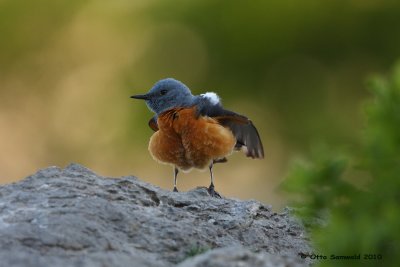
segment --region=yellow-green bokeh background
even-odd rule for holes
[[[365,80],[370,74],[386,72],[400,56],[400,2],[364,0],[340,1],[335,0],[319,1],[182,1],[140,0],[90,1],[42,0],[34,1],[0,0],[0,184],[15,181],[49,165],[64,166],[71,162],[80,163],[103,175],[112,176],[135,175],[148,182],[170,189],[172,185],[172,168],[154,162],[147,150],[147,143],[152,132],[147,126],[148,119],[152,116],[143,103],[130,99],[129,95],[146,92],[159,78],[173,77],[184,82],[197,94],[207,91],[215,91],[221,96],[225,107],[246,115],[252,119],[259,129],[265,148],[266,158],[262,160],[251,160],[238,153],[230,157],[228,163],[215,166],[216,187],[224,195],[242,198],[254,198],[281,208],[287,199],[275,189],[284,178],[290,160],[305,154],[315,142],[325,142],[333,146],[357,147],[362,125],[360,104],[368,95],[364,85]],[[194,171],[188,174],[181,174],[178,181],[181,191],[209,183],[208,173]]]

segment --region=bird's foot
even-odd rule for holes
[[[173,191],[174,192],[179,192],[176,186],[175,188],[174,186]]]
[[[213,197],[218,198],[222,198],[220,194],[216,191],[215,192],[214,186],[212,183],[207,190],[210,196]]]

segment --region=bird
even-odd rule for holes
[[[194,96],[188,86],[172,77],[159,80],[146,94],[131,95],[131,98],[144,100],[147,106],[155,115],[149,120],[148,125],[154,132],[150,139],[148,149],[155,161],[173,166],[174,183],[173,191],[178,193],[177,184],[177,176],[180,171],[187,172],[193,169],[209,169],[211,183],[207,190],[211,196],[221,198],[220,194],[215,190],[213,171],[213,164],[227,162],[227,157],[235,151],[243,151],[248,158],[259,159],[264,158],[264,149],[258,131],[250,119],[245,116],[226,109],[222,105],[220,97],[214,91]]]

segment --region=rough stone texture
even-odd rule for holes
[[[245,266],[252,267],[270,267],[293,266],[303,266],[304,264],[298,263],[297,259],[292,257],[282,257],[281,255],[277,255],[266,253],[261,252],[255,253],[248,250],[242,247],[227,247],[223,248],[217,248],[195,257],[189,259],[178,265],[178,267],[241,267]]]
[[[311,250],[303,227],[286,212],[278,214],[273,212],[271,208],[256,201],[244,201],[233,199],[218,199],[210,197],[205,188],[199,188],[186,192],[175,193],[164,190],[133,177],[125,177],[114,179],[102,177],[77,164],[72,164],[64,169],[53,167],[42,170],[20,182],[0,187],[0,266],[176,266],[184,267],[213,266],[306,266],[311,263],[300,258],[299,253],[307,253]]]

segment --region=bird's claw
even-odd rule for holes
[[[222,198],[222,197],[218,192],[214,190],[214,186],[212,185],[210,185],[210,186],[207,190],[210,196],[213,197],[218,198]]]

